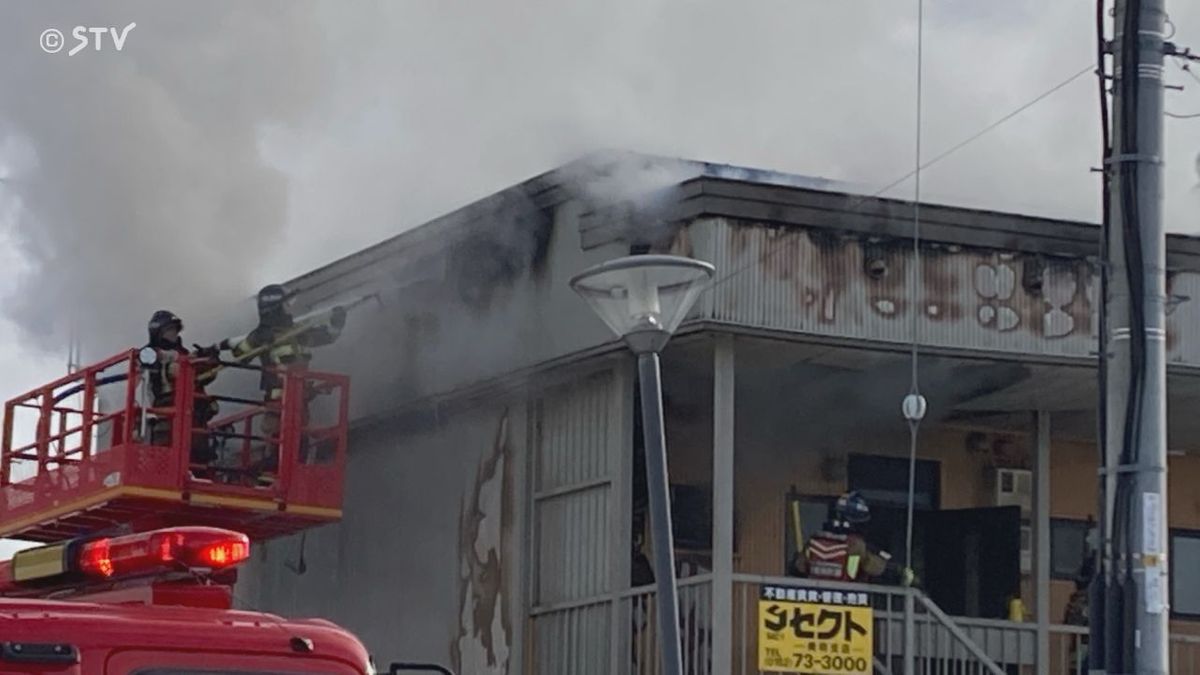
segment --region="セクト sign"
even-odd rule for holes
[[[873,614],[869,594],[861,593],[763,585],[760,594],[758,623],[759,667],[760,671],[819,673],[830,675],[870,675],[873,669]]]

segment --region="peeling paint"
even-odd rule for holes
[[[984,264],[977,267],[975,271],[975,283],[976,291],[982,298],[1002,300],[1010,299],[1016,286],[1016,275],[1013,269],[1007,265],[994,266],[989,264]]]
[[[1016,328],[1020,325],[1020,318],[1016,311],[1006,306],[1002,306],[997,309],[996,324],[996,329],[1003,332],[1012,330]]]
[[[919,312],[918,329],[924,343],[960,348],[1088,357],[1095,349],[1097,303],[1095,261],[1082,258],[926,243],[920,257],[921,285],[914,293],[911,242],[898,238],[854,234],[815,227],[798,231],[755,222],[717,219],[713,256],[719,268],[739,271],[716,288],[711,312],[717,320],[844,338],[906,342],[912,338],[912,312]],[[1188,275],[1188,289],[1200,296],[1200,275]],[[1200,306],[1181,310],[1191,317],[1200,316]],[[1171,318],[1169,328],[1193,319]]]
[[[980,324],[987,326],[991,325],[996,316],[996,309],[991,305],[981,305],[978,310],[978,317]]]
[[[508,675],[511,650],[511,629],[508,616],[510,600],[504,591],[506,569],[504,560],[505,544],[512,517],[511,490],[511,450],[508,437],[509,413],[506,409],[500,419],[493,445],[481,459],[471,495],[464,503],[460,519],[459,545],[460,561],[460,607],[458,635],[451,653],[456,672],[484,675]]]

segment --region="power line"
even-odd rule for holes
[[[1190,76],[1194,80],[1200,84],[1200,77],[1191,68],[1189,63],[1182,57],[1177,57],[1176,65],[1179,65],[1180,69]]]
[[[1089,65],[975,133],[877,190],[871,194],[856,196],[847,206],[848,213],[868,199],[879,196],[926,169],[938,163],[1002,125],[1073,82],[1083,75],[1094,71],[1095,65]],[[760,264],[786,250],[791,243],[799,240],[800,231],[796,231],[784,238],[775,248],[758,259],[740,266],[712,282],[706,290],[715,288],[756,264]]]
[[[1198,83],[1200,83],[1200,77],[1191,69],[1190,65],[1183,56],[1178,56],[1176,62],[1179,66],[1181,70]],[[1200,118],[1200,113],[1186,114],[1180,114],[1168,112],[1163,112],[1166,117],[1177,119],[1191,119]]]

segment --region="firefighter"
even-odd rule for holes
[[[797,576],[835,581],[879,581],[909,586],[913,581],[913,574],[910,568],[900,568],[887,553],[873,548],[858,531],[870,518],[870,509],[865,499],[857,492],[850,492],[839,497],[834,507],[833,516],[823,529],[808,540],[801,554],[795,557],[790,572]]]
[[[260,388],[269,407],[282,401],[284,380],[281,371],[292,368],[306,368],[312,357],[311,348],[331,344],[338,338],[346,320],[346,309],[337,306],[330,312],[328,320],[305,327],[296,324],[289,306],[289,294],[282,285],[272,284],[261,289],[257,296],[258,326],[243,339],[235,343],[224,340],[217,348],[231,351],[236,359],[244,360],[252,353],[259,351],[257,358],[263,369],[260,380]],[[269,485],[278,466],[278,452],[268,452],[257,478],[260,484]],[[262,430],[267,437],[276,437],[280,430],[279,411],[268,409],[263,418]]]
[[[148,322],[148,346],[156,352],[156,362],[148,368],[153,408],[170,408],[174,405],[175,385],[180,359],[190,356],[199,359],[214,358],[219,355],[215,348],[200,348],[191,353],[183,346],[181,335],[183,328],[182,320],[172,312],[165,310],[157,310]],[[205,368],[201,365],[197,368],[194,380],[193,429],[188,460],[193,465],[209,465],[217,458],[208,435],[204,430],[218,411],[217,402],[207,397],[205,387],[215,379],[216,373],[212,368]],[[171,418],[161,416],[151,420],[150,442],[157,445],[169,445],[171,441]],[[199,477],[204,476],[204,471],[194,472]]]

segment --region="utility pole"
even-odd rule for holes
[[[1104,661],[1101,672],[1166,675],[1169,671],[1167,535],[1166,423],[1165,236],[1161,215],[1162,138],[1165,0],[1116,0],[1111,51],[1114,63],[1112,153],[1108,161],[1111,213],[1107,236],[1106,358],[1105,435],[1103,578],[1106,586],[1104,598]]]

